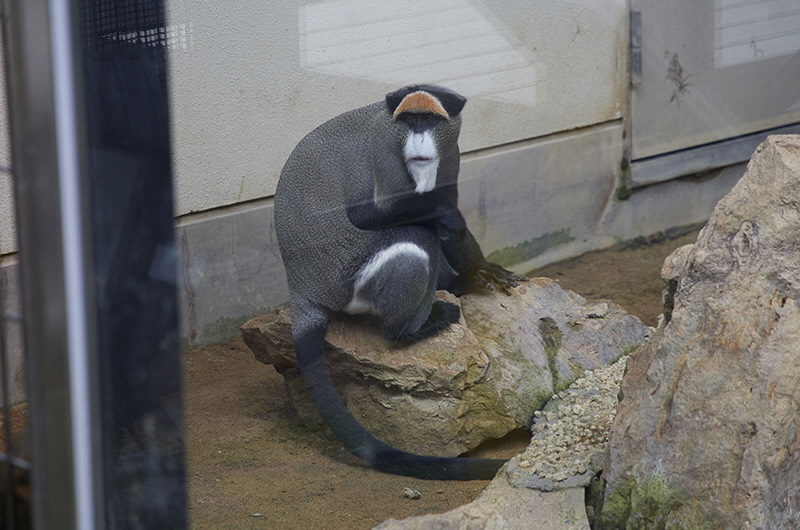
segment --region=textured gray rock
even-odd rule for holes
[[[646,340],[650,329],[609,301],[591,302],[563,289],[550,279],[538,278],[525,283],[508,296],[497,293],[470,295],[457,299],[444,292],[439,295],[462,306],[462,322],[429,339],[400,349],[387,344],[379,327],[363,319],[339,317],[332,321],[326,336],[328,361],[335,384],[351,412],[376,436],[401,449],[426,454],[457,456],[490,438],[498,438],[519,427],[527,427],[534,413],[556,392],[564,388],[579,375],[609,363]],[[321,422],[307,397],[297,370],[291,341],[289,309],[283,308],[242,325],[243,338],[258,360],[272,365],[283,375],[296,409],[306,421]]]
[[[662,272],[669,286],[665,296],[665,318],[651,341],[630,357],[622,383],[618,412],[613,426],[603,474],[607,483],[601,520],[607,528],[750,528],[767,529],[800,528],[800,305],[800,136],[771,136],[758,148],[740,182],[718,204],[695,245],[678,249],[666,262]]]
[[[475,501],[445,513],[408,518],[403,520],[388,520],[375,528],[382,530],[462,529],[485,530],[561,530],[589,528],[588,510],[595,509],[585,507],[586,492],[584,488],[600,469],[609,429],[615,415],[619,385],[627,357],[612,364],[587,373],[574,381],[570,388],[559,393],[551,399],[542,411],[536,411],[531,444],[523,453],[511,459]]]
[[[471,503],[442,514],[435,514],[413,517],[402,520],[390,519],[377,526],[372,530],[573,530],[590,530],[584,504],[585,491],[581,488],[575,488],[546,493],[524,488],[516,488],[510,485],[504,476],[499,476]]]

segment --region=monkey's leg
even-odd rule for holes
[[[357,297],[366,302],[383,321],[384,333],[389,341],[397,343],[411,343],[433,335],[458,321],[461,313],[457,305],[433,299],[440,274],[438,263],[440,251],[434,247],[435,254],[431,257],[421,246],[411,243],[403,243],[404,252],[390,252],[398,245],[393,245],[375,255],[364,270],[370,272],[368,277],[362,276],[357,291]],[[380,266],[373,266],[380,262]]]

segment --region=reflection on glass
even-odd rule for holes
[[[405,0],[382,4],[378,10],[370,0],[337,0],[301,6],[299,10],[301,57],[303,67],[329,75],[358,78],[400,86],[406,85],[410,79],[432,82],[488,99],[533,107],[536,103],[536,85],[537,69],[522,51],[523,47],[508,40],[498,23],[490,20],[465,0],[449,0],[434,3]]]
[[[761,0],[714,0],[714,62],[716,69],[790,54],[800,51],[800,4],[795,0],[780,0],[769,2]]]

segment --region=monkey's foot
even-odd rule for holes
[[[529,281],[527,277],[512,272],[495,263],[485,262],[477,266],[458,276],[453,286],[450,291],[457,296],[482,289],[492,291],[499,290],[507,295],[510,293],[511,288],[519,286],[519,282]]]
[[[440,300],[436,300],[432,305],[431,311],[428,318],[422,325],[419,330],[413,333],[405,334],[397,340],[393,342],[405,345],[411,344],[432,336],[454,323],[458,322],[460,317],[460,308],[454,304]]]

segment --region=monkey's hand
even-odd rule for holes
[[[517,287],[521,281],[528,281],[527,277],[516,274],[495,263],[485,261],[476,266],[472,272],[471,282],[474,288],[480,288],[492,291],[499,290],[509,296],[511,287]]]

